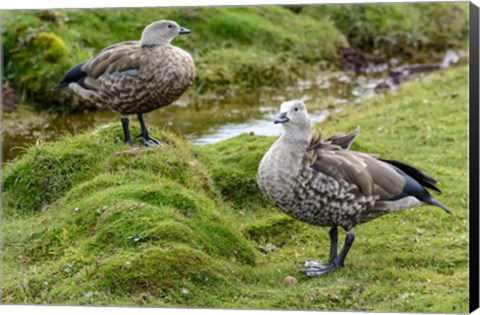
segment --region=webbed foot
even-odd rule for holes
[[[137,115],[141,126],[141,133],[136,137],[142,137],[142,144],[145,146],[164,146],[164,143],[150,136],[147,129],[142,113],[138,113]]]
[[[334,262],[331,262],[327,264],[324,264],[324,263],[311,260],[307,260],[304,265],[306,269],[302,271],[301,272],[305,274],[309,277],[316,277],[324,275],[333,271],[342,267],[338,265]]]
[[[329,262],[330,263],[326,264],[312,260],[306,261],[304,265],[306,269],[301,272],[305,273],[309,277],[316,277],[321,276],[341,268],[344,266],[344,262],[347,255],[355,239],[354,228],[349,229],[346,236],[344,245],[339,255],[337,255],[337,242],[338,232],[336,227],[333,227],[330,231],[331,246],[330,253]]]
[[[141,134],[140,136],[142,136],[142,144],[145,146],[164,146],[164,143],[148,135],[145,137],[144,138]]]

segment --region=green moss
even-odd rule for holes
[[[65,102],[67,98],[62,95],[56,96],[50,91],[53,86],[51,82],[59,81],[58,76],[64,69],[64,65],[72,63],[66,43],[59,35],[50,28],[42,27],[39,22],[32,14],[25,15],[16,15],[19,13],[3,12],[3,28],[5,32],[2,37],[3,41],[5,70],[4,75],[5,79],[9,82],[22,93],[23,99],[28,100],[31,104],[43,109],[51,108],[51,103],[61,103]],[[70,106],[75,107],[77,103],[73,102]]]
[[[151,293],[166,295],[173,304],[187,301],[180,290],[184,287],[192,290],[192,297],[202,294],[192,288],[215,287],[236,281],[226,268],[230,263],[235,270],[244,265],[255,265],[256,255],[254,248],[232,222],[233,211],[224,204],[212,182],[210,172],[197,159],[189,144],[172,134],[160,133],[158,137],[168,144],[165,148],[133,148],[114,141],[119,134],[119,126],[98,129],[77,137],[67,136],[54,144],[31,148],[23,157],[6,168],[4,199],[5,215],[16,223],[5,228],[15,230],[21,234],[5,237],[13,247],[22,246],[22,259],[29,267],[26,285],[30,292],[23,298],[31,302],[41,298],[57,300],[61,303],[75,298],[90,299],[71,286],[74,281],[85,282],[106,294],[131,295],[143,292],[147,286]],[[24,296],[24,287],[7,286],[5,290],[13,297]],[[25,230],[16,224],[29,221],[38,223]],[[45,281],[57,289],[44,293]],[[37,212],[38,200],[49,204]],[[38,273],[36,267],[49,265]],[[134,271],[127,277],[123,276],[133,267]],[[157,277],[163,271],[170,276]]]
[[[279,216],[271,216],[266,219],[257,221],[245,228],[244,232],[252,239],[258,242],[269,242],[273,243],[280,244],[286,241],[294,234],[298,232],[298,224],[299,222],[292,218],[283,215]]]
[[[468,66],[459,66],[402,85],[396,92],[377,96],[333,114],[320,125],[326,136],[338,131],[347,132],[360,124],[361,130],[353,149],[411,163],[436,178],[444,193],[437,197],[453,211],[452,217],[432,206],[388,215],[356,228],[356,239],[343,269],[324,277],[309,279],[298,273],[305,259],[328,259],[329,240],[327,229],[307,225],[286,216],[264,199],[256,186],[255,178],[259,161],[275,139],[247,134],[207,146],[194,146],[172,134],[152,129],[153,135],[168,144],[158,148],[132,148],[121,143],[122,130],[119,125],[98,128],[75,136],[68,135],[53,143],[30,148],[25,155],[5,167],[4,188],[2,302],[7,303],[44,304],[241,308],[257,309],[401,311],[455,313],[468,311],[468,243],[467,222]],[[285,286],[281,280],[290,275],[300,280],[296,286]],[[50,205],[39,212],[37,199]],[[52,184],[44,187],[38,184],[45,178]]]
[[[64,147],[48,145],[40,147],[31,147],[25,158],[8,168],[4,174],[4,187],[5,191],[3,200],[6,206],[5,213],[11,215],[31,214],[37,212],[57,199],[77,183],[87,178],[97,171],[107,154],[113,149],[112,145],[100,139],[92,139],[92,137],[80,136],[74,140],[66,137]],[[13,209],[14,213],[9,213],[9,209]]]
[[[59,37],[54,34],[45,32],[40,32],[35,38],[33,43],[34,47],[38,47],[40,49],[44,50],[44,56],[47,61],[52,62],[61,61],[61,59],[67,56],[68,51],[65,43]]]
[[[228,272],[225,267],[220,265],[216,262],[201,252],[190,248],[181,246],[177,246],[174,248],[153,248],[144,250],[139,254],[133,254],[121,253],[114,255],[106,260],[102,266],[91,277],[99,282],[100,288],[112,293],[132,294],[147,288],[154,294],[158,293],[162,293],[166,294],[170,291],[181,293],[180,291],[185,282],[190,282],[190,288],[199,284],[200,288],[204,286],[212,286],[225,285],[228,276],[224,277]],[[168,275],[168,277],[158,275]]]
[[[272,138],[244,134],[239,136],[219,143],[213,146],[205,146],[197,148],[201,160],[208,165],[212,172],[213,180],[225,199],[242,209],[247,208],[247,204],[253,207],[259,204],[264,205],[266,201],[261,194],[256,183],[256,176],[257,168],[261,159],[265,153],[265,148],[274,141]]]

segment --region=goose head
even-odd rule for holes
[[[283,135],[292,138],[309,141],[311,137],[311,126],[310,121],[306,107],[304,103],[300,100],[291,100],[293,101],[288,101],[281,104],[280,113],[278,117],[274,121],[275,124],[281,124],[284,132]]]
[[[140,41],[142,46],[152,46],[166,44],[170,43],[173,39],[180,35],[190,33],[191,31],[178,25],[176,22],[167,20],[163,20],[154,22],[147,26],[145,28],[142,34],[141,41]]]

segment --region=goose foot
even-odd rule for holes
[[[312,260],[306,261],[304,265],[306,269],[301,272],[305,273],[309,277],[316,277],[321,276],[341,268],[344,266],[344,262],[347,255],[354,241],[355,237],[354,228],[349,229],[346,235],[345,242],[340,253],[337,256],[337,249],[338,231],[336,227],[332,227],[329,232],[331,243],[329,262],[330,263],[326,264]]]
[[[148,134],[146,136],[143,134],[139,134],[135,136],[137,137],[135,138],[142,138],[142,144],[145,146],[164,146],[165,144],[161,141],[152,137]],[[136,145],[131,145],[134,146]]]
[[[136,137],[142,137],[142,144],[145,146],[164,146],[164,143],[150,136],[147,129],[142,113],[138,113],[137,115],[141,126],[141,133]]]
[[[145,137],[143,137],[143,135],[139,135],[142,136],[142,143],[145,146],[164,146],[164,143],[148,135]]]
[[[324,263],[311,260],[307,260],[304,265],[306,269],[301,272],[305,274],[309,277],[316,277],[321,276],[336,270],[337,269],[342,268],[334,262],[333,262],[326,264],[324,264]]]

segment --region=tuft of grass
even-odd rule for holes
[[[168,145],[158,148],[131,148],[120,143],[122,132],[119,125],[98,128],[77,136],[67,136],[54,143],[30,148],[26,154],[5,167],[3,238],[3,301],[7,303],[42,304],[195,307],[311,310],[388,311],[459,313],[468,312],[467,155],[468,131],[468,69],[466,65],[448,69],[405,84],[395,92],[377,96],[333,114],[319,126],[326,136],[338,131],[347,132],[360,124],[361,130],[353,149],[404,161],[418,167],[437,179],[444,193],[437,197],[453,211],[452,217],[435,207],[425,207],[388,215],[357,227],[356,239],[343,269],[319,278],[309,279],[298,272],[306,259],[327,260],[329,245],[327,229],[306,225],[284,215],[262,197],[255,183],[257,168],[261,158],[275,139],[247,134],[207,146],[194,146],[172,134],[152,129],[152,133]],[[299,281],[295,286],[284,286],[283,278],[294,275]],[[49,205],[38,210],[38,199]],[[45,177],[50,185],[38,185]]]

